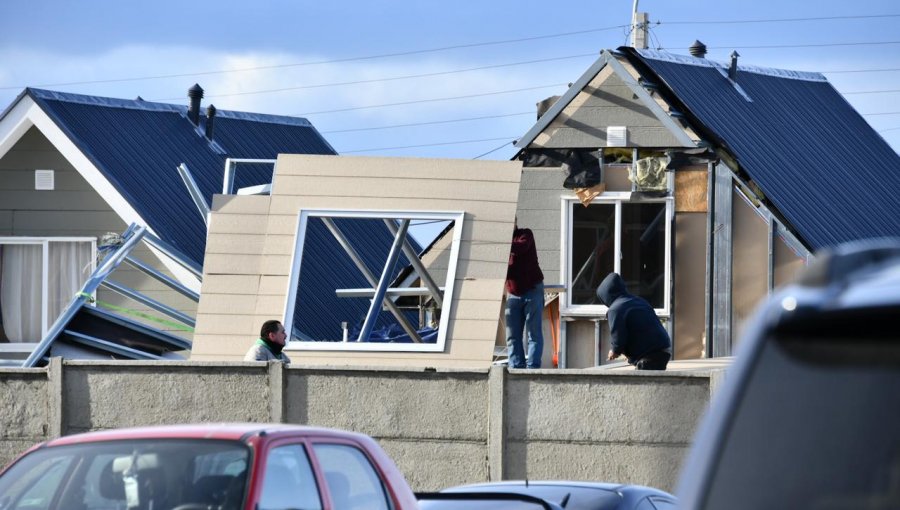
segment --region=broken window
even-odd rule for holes
[[[289,333],[289,348],[331,350],[439,351],[444,347],[464,213],[443,212],[301,210],[300,215],[284,327]],[[417,231],[431,233],[418,236]]]
[[[618,272],[627,284],[629,292],[645,299],[661,314],[668,314],[670,244],[673,203],[671,199],[644,199],[632,202],[630,193],[604,193],[586,207],[573,198],[564,198],[565,221],[567,226],[567,238],[563,258],[567,290],[566,305],[570,312],[583,312],[590,315],[602,313],[606,307],[600,304],[596,296],[596,288],[610,272]]]

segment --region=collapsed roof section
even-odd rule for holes
[[[0,366],[32,367],[45,365],[50,356],[61,356],[72,359],[175,360],[185,359],[184,353],[191,349],[191,342],[149,324],[160,324],[192,332],[195,319],[110,279],[110,276],[123,261],[195,301],[199,301],[199,296],[177,282],[153,269],[130,254],[141,241],[162,248],[160,241],[149,234],[146,227],[131,225],[111,249],[41,340],[37,343],[17,343],[3,344],[4,350],[0,352]],[[159,315],[152,315],[97,301],[94,296],[101,285],[154,310]],[[192,266],[192,261],[170,247],[164,247],[170,256],[188,267]],[[141,322],[132,317],[139,317],[145,321]]]

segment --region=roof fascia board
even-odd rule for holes
[[[125,198],[84,153],[78,148],[74,142],[41,107],[30,98],[26,98],[30,104],[25,114],[30,122],[39,129],[42,133],[74,168],[97,192],[123,221],[127,225],[134,223],[147,226],[148,231],[157,235],[148,224],[137,212]],[[161,251],[150,246],[150,249],[165,266],[181,283],[195,292],[200,292],[200,283],[199,279]]]
[[[520,149],[526,148],[540,134],[606,65],[610,65],[611,68],[669,131],[677,139],[686,147],[696,147],[697,143],[689,137],[682,127],[677,124],[633,77],[618,60],[614,54],[608,50],[603,50],[600,57],[578,79],[566,92],[535,124],[514,146]]]
[[[29,109],[35,105],[34,101],[29,97],[24,97],[8,109],[6,113],[0,121],[0,157],[5,156],[10,149],[15,145],[34,124],[28,116]]]
[[[650,95],[625,68],[614,55],[605,50],[604,53],[610,55],[608,60],[611,67],[614,71],[632,91],[650,110],[670,133],[686,147],[696,147],[698,143],[689,137],[682,127],[678,125],[672,117],[668,115]]]

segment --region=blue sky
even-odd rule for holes
[[[281,0],[254,2],[223,0],[129,2],[102,0],[1,0],[0,5],[0,108],[5,108],[25,85],[93,95],[187,103],[186,90],[197,82],[207,91],[203,105],[215,104],[216,108],[302,116],[309,118],[340,153],[360,155],[508,159],[515,153],[510,143],[529,129],[535,118],[535,102],[563,91],[595,60],[600,51],[626,44],[632,0],[536,2],[531,0],[318,2]],[[709,46],[708,58],[725,61],[736,48],[743,64],[821,72],[896,150],[900,147],[900,8],[895,0],[793,2],[765,0],[750,2],[642,0],[638,9],[651,15],[651,46],[682,55],[696,38]]]

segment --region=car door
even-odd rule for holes
[[[323,500],[313,465],[310,459],[308,445],[305,441],[287,440],[274,443],[264,450],[261,476],[262,480],[256,509],[261,510],[281,510],[289,508],[299,508],[305,510],[323,510]]]
[[[328,498],[331,510],[391,510],[395,508],[387,483],[377,465],[362,446],[351,441],[334,438],[319,438],[311,440],[315,461],[328,489]]]

